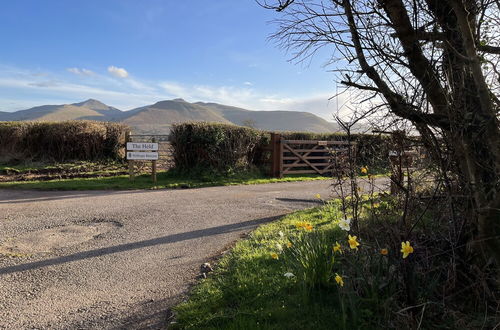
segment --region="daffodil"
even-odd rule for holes
[[[340,221],[339,219],[338,225],[341,229],[345,231],[349,231],[350,229],[350,227],[351,219],[341,219]]]
[[[321,195],[319,193],[314,196],[318,199],[321,199]]]
[[[271,258],[275,259],[279,259],[279,257],[277,253],[271,253]]]
[[[384,248],[380,250],[380,254],[384,255],[388,255],[388,249]]]
[[[295,224],[296,228],[298,229],[303,228],[306,224],[303,222],[299,222]]]
[[[338,285],[342,287],[343,287],[344,283],[343,279],[340,275],[336,273],[335,276],[335,280]]]
[[[287,248],[288,248],[292,247],[292,243],[291,242],[287,242]]]
[[[288,272],[284,274],[285,277],[290,278],[294,277],[296,275],[292,274],[294,273]]]
[[[348,235],[348,242],[351,249],[355,249],[357,250],[360,243],[357,242],[357,236],[354,236]]]
[[[340,245],[337,241],[333,247],[334,254],[335,252],[339,252],[341,254],[343,253],[341,245]]]
[[[401,245],[402,246],[401,251],[403,254],[403,259],[408,257],[408,255],[414,252],[414,250],[412,246],[411,246],[409,241],[405,241],[407,242],[402,242]]]
[[[380,203],[379,202],[375,202],[374,204],[373,202],[373,208],[379,208],[380,207]]]
[[[367,174],[368,173],[368,169],[365,165],[364,167],[361,167],[361,173],[363,174]]]
[[[306,222],[298,222],[300,223],[296,223],[295,225],[297,229],[303,228],[304,229],[307,231],[311,231],[313,228],[314,227],[310,224]]]

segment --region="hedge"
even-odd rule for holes
[[[170,137],[173,149],[175,167],[180,170],[190,171],[196,168],[201,168],[211,171],[225,172],[233,170],[249,169],[253,166],[261,167],[268,166],[270,154],[267,148],[270,141],[271,132],[262,131],[246,127],[216,123],[192,122],[173,125]],[[386,136],[366,134],[353,134],[351,139],[357,143],[357,164],[380,168],[388,168],[388,160],[389,138]],[[279,132],[285,139],[324,140],[332,141],[347,140],[347,136],[339,133],[323,134],[300,132]]]
[[[123,148],[125,140],[125,132],[129,130],[128,126],[118,123],[87,121],[43,122],[0,122],[0,162],[6,163],[10,162],[43,161],[60,162],[78,160],[92,161],[115,160],[123,158]]]
[[[173,149],[173,155],[176,169],[183,170],[189,170],[198,169],[211,171],[226,172],[248,169],[250,165],[254,162],[254,158],[257,147],[263,143],[262,140],[265,139],[264,133],[247,127],[216,123],[192,122],[190,123],[174,124],[171,129],[170,139]]]

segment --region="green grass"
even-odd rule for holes
[[[176,319],[172,327],[176,329],[403,329],[419,327],[423,329],[492,328],[499,323],[493,314],[498,308],[495,301],[486,300],[471,289],[473,284],[480,288],[473,277],[465,283],[459,283],[451,291],[461,290],[464,295],[458,296],[443,292],[444,286],[450,284],[448,277],[452,263],[449,255],[443,254],[449,247],[441,235],[447,222],[438,222],[439,205],[430,208],[429,213],[415,228],[414,236],[401,239],[400,218],[402,213],[397,198],[379,195],[373,197],[378,206],[373,205],[369,196],[362,196],[363,202],[359,232],[345,232],[339,228],[337,221],[343,218],[339,200],[329,201],[321,207],[295,212],[276,221],[260,226],[244,240],[237,242],[234,248],[219,260],[215,270],[193,288],[188,299],[175,307]],[[402,258],[401,241],[408,240],[416,250],[406,258]],[[360,246],[354,250],[348,244],[348,234],[356,235]],[[338,241],[341,252],[332,250]],[[343,280],[342,287],[337,281],[337,274]],[[289,278],[283,275],[289,272],[295,275]]]
[[[297,247],[304,246],[304,238],[300,233],[305,233],[304,229],[297,229],[296,224],[305,220],[314,227],[312,246],[312,251],[319,241],[328,241],[325,251],[331,251],[331,242],[335,242],[337,236],[343,235],[321,208],[316,208],[294,213],[277,221],[261,226],[252,233],[248,239],[238,242],[234,248],[220,260],[216,269],[208,278],[203,280],[194,288],[188,301],[180,304],[175,309],[177,314],[176,327],[196,329],[335,329],[341,327],[342,319],[338,313],[339,307],[339,293],[336,284],[328,287],[306,289],[316,291],[313,299],[302,290],[296,278],[307,275],[307,267],[304,274],[298,272],[296,267],[285,261],[286,250],[293,250],[293,246],[287,247],[287,242],[294,242]],[[294,267],[297,277],[288,278],[283,275]],[[303,253],[304,249],[298,249],[293,252],[293,256]],[[276,244],[281,244],[285,250],[280,253]],[[279,253],[279,259],[273,259],[271,253]],[[317,271],[309,276],[318,277]],[[332,212],[331,217],[339,213]],[[278,232],[284,233],[282,238]]]
[[[73,172],[88,173],[104,171],[111,171],[126,170],[125,164],[118,162],[114,162],[110,161],[106,162],[99,162],[77,161],[76,162],[66,163],[55,163],[33,162],[29,162],[15,165],[11,164],[0,164],[0,174],[21,174],[30,172],[47,171],[68,171]]]
[[[248,184],[259,184],[279,182],[307,181],[318,180],[326,180],[330,178],[314,175],[289,176],[281,179],[275,178],[270,178],[257,172],[237,174],[226,177],[215,177],[182,175],[172,171],[158,172],[156,185],[152,183],[151,175],[147,174],[136,176],[135,180],[131,181],[128,175],[123,175],[110,177],[82,178],[67,179],[44,181],[28,181],[6,182],[0,183],[0,188],[19,189],[56,190],[102,190],[113,189],[117,190],[136,189],[152,189],[175,188],[195,188],[213,186],[222,186]]]

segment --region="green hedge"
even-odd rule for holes
[[[234,170],[248,169],[253,166],[262,167],[268,166],[270,158],[270,152],[267,147],[270,142],[271,132],[261,131],[246,127],[216,123],[193,122],[177,124],[172,127],[170,139],[172,144],[175,163],[178,170],[185,171],[191,171],[195,169],[200,169],[210,171],[226,172]],[[357,144],[357,164],[381,169],[388,168],[388,140],[387,136],[360,134],[356,134],[351,137]],[[339,133],[321,134],[302,132],[279,132],[285,139],[310,140],[328,140],[332,141],[347,140],[347,136]]]
[[[95,161],[123,158],[123,149],[125,138],[125,132],[129,130],[128,126],[116,123],[88,121],[66,121],[64,122],[0,122],[0,162],[50,161],[55,162],[60,162],[76,160]]]
[[[225,173],[237,170],[247,170],[254,162],[256,148],[263,143],[264,133],[250,128],[217,123],[193,122],[172,125],[170,139],[173,149],[173,155],[177,170],[190,170],[197,169],[210,171],[214,170]]]

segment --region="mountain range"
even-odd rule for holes
[[[246,126],[251,126],[258,129],[277,131],[304,131],[320,133],[338,131],[337,126],[309,112],[287,111],[255,111],[214,103],[195,102],[191,103],[181,99],[168,100],[126,111],[119,110],[94,99],[90,99],[83,102],[70,104],[37,106],[29,109],[12,112],[0,112],[0,121],[53,121],[76,120],[90,120],[120,122],[130,125],[135,133],[150,134],[168,134],[172,124],[193,121],[216,122]]]

